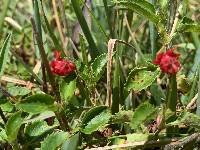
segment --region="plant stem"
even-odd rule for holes
[[[170,110],[174,112],[176,111],[177,97],[177,88],[176,75],[171,75],[169,78],[169,82],[167,97],[167,108],[172,109]]]
[[[151,45],[152,59],[155,59],[156,57],[156,52],[157,52],[155,48],[155,44],[156,34],[155,26],[154,26],[153,22],[149,21],[149,27],[150,41]],[[155,4],[155,0],[148,0],[154,5]]]
[[[55,79],[51,71],[47,57],[47,56],[44,49],[42,42],[42,40],[39,35],[35,25],[35,22],[33,18],[31,18],[31,22],[32,24],[33,30],[35,37],[36,40],[40,51],[40,56],[41,54],[42,61],[46,69],[48,77],[49,77],[49,80],[56,98],[56,100],[61,107],[60,111],[56,113],[55,113],[60,123],[61,127],[63,130],[70,129],[68,123],[67,124],[67,119],[64,114],[62,108],[62,103],[59,91],[57,87],[59,87],[56,84]]]
[[[104,6],[106,13],[107,20],[110,32],[111,39],[112,38],[114,38],[114,33],[112,27],[111,18],[110,20],[111,16],[110,13],[111,15],[109,8],[108,7],[107,0],[103,0]]]
[[[199,117],[200,115],[200,94],[198,94],[198,96],[197,100],[196,104],[197,102],[197,108],[196,113]],[[198,93],[200,92],[200,70],[199,68],[198,71],[199,76],[198,87]],[[199,67],[200,68],[200,64]]]

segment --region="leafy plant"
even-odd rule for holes
[[[52,150],[60,149],[64,150],[93,149],[198,149],[200,144],[199,131],[200,97],[199,93],[200,89],[200,74],[199,63],[200,45],[199,34],[200,30],[199,17],[199,1],[141,0],[84,0],[74,0],[68,1],[52,0],[50,4],[43,0],[21,1],[0,1],[2,12],[0,16],[0,139],[0,149],[27,150],[31,149]]]

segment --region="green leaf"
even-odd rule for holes
[[[33,10],[34,14],[33,14],[35,22],[37,33],[39,34],[39,38],[42,40],[42,28],[41,24],[40,13],[39,9],[38,0],[34,0],[32,1],[33,3]]]
[[[6,131],[2,128],[0,128],[0,143],[6,143],[8,138],[6,134]]]
[[[158,2],[160,6],[163,11],[167,9],[168,1],[169,0],[159,0]]]
[[[178,32],[200,32],[200,25],[198,24],[193,24],[195,23],[191,24],[180,24],[177,29]]]
[[[9,118],[7,124],[6,122],[6,126],[5,128],[9,143],[10,143],[17,139],[18,132],[23,122],[24,118],[22,117],[21,116],[22,113],[20,112],[18,112],[14,114]]]
[[[117,124],[130,122],[133,116],[133,112],[130,110],[126,111],[119,111],[117,114],[116,112],[114,116],[113,114],[110,120],[111,123],[113,124]]]
[[[140,91],[146,88],[151,85],[154,81],[160,74],[160,69],[155,67],[145,67],[141,68],[136,68],[132,70],[129,74],[127,81],[125,85],[125,88],[127,88],[127,90],[131,90],[131,89],[138,92],[139,91]]]
[[[82,131],[82,132],[86,134],[90,134],[95,131],[102,130],[106,125],[107,127],[107,122],[108,124],[110,117],[111,119],[111,113],[108,111],[105,111],[101,112],[99,115],[95,116],[92,120],[91,118],[91,122],[90,120],[85,127]]]
[[[76,79],[72,80],[67,83],[68,82],[62,82],[60,86],[60,90],[61,96],[64,101],[69,101],[73,96],[75,92],[76,88]]]
[[[0,99],[0,106],[3,112],[12,112],[14,108],[14,106],[9,100],[5,99]]]
[[[129,9],[133,11],[134,11],[140,15],[142,15],[147,18],[151,21],[155,23],[156,24],[158,23],[160,19],[159,16],[156,15],[155,9],[153,5],[145,0],[136,0],[132,1],[126,0],[116,0],[115,2],[117,5],[118,6],[122,9]]]
[[[93,77],[92,76],[92,72],[88,66],[83,64],[82,63],[78,71],[78,75],[86,82],[86,86],[90,86],[87,84],[91,84]]]
[[[54,106],[54,101],[53,97],[50,96],[46,94],[36,94],[28,97],[24,100],[16,104],[17,108],[21,109],[22,111],[30,113],[35,114],[41,113],[45,111],[55,111],[57,107],[56,106],[55,104]]]
[[[51,129],[55,128],[55,126],[48,126],[46,121],[45,121],[39,120],[41,121],[36,121],[32,123],[27,125],[25,129],[25,134],[26,134],[30,136],[39,136],[44,133]]]
[[[52,32],[52,28],[49,23],[44,11],[43,12],[44,22],[46,26],[48,33],[48,34],[53,42],[56,49],[61,49],[62,47],[59,43],[59,42],[56,36],[55,37],[53,30]]]
[[[34,115],[35,116],[28,119],[26,119],[25,118],[24,123],[31,123],[37,121],[44,120],[51,117],[55,117],[55,113],[51,111],[47,111],[43,112],[36,116]]]
[[[195,50],[196,49],[194,44],[192,43],[181,43],[177,44],[177,48],[178,47],[186,49],[188,49],[191,50],[189,49]]]
[[[78,132],[77,134],[76,134],[71,137],[65,142],[64,143],[61,148],[61,150],[77,150],[78,149],[79,141],[80,136]]]
[[[67,132],[59,131],[54,133],[53,133],[47,136],[47,139],[46,137],[42,143],[41,141],[41,150],[55,150],[65,142],[63,141],[66,141],[69,135]]]
[[[32,91],[31,90],[25,87],[15,86],[10,86],[12,87],[8,87],[8,91],[11,95],[16,96],[23,96],[28,94]]]
[[[82,126],[84,126],[93,118],[97,115],[99,114],[106,109],[107,109],[107,106],[98,106],[91,108],[84,116],[82,120]]]
[[[185,125],[189,127],[195,128],[199,130],[200,130],[200,126],[199,121],[200,123],[200,117],[195,114],[189,112],[183,111],[185,112],[182,112],[179,116],[176,121],[168,123],[167,126],[183,125]]]
[[[0,77],[1,77],[5,68],[6,64],[8,60],[8,57],[10,46],[12,34],[9,34],[6,38],[0,51]]]
[[[149,119],[150,116],[156,112],[157,112],[157,108],[156,108],[148,102],[145,102],[143,103],[139,106],[138,106],[133,115],[130,125],[132,129],[138,129],[140,128],[140,124],[141,125],[148,119]]]
[[[97,82],[101,77],[105,68],[105,66],[107,63],[107,54],[105,54],[107,53],[103,54],[97,57],[91,65],[92,66],[93,76],[94,80]]]

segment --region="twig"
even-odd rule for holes
[[[126,25],[130,35],[131,35],[131,38],[135,46],[135,48],[138,53],[141,57],[142,59],[143,57],[143,55],[139,46],[135,38],[135,36],[131,30],[128,20],[126,15],[125,14],[124,18]]]
[[[62,0],[58,0],[58,6],[60,10],[63,24],[65,31],[64,29],[64,33],[67,33],[68,23],[67,24],[67,19],[65,13],[65,8],[64,4]]]
[[[177,141],[169,144],[164,147],[164,150],[169,150],[183,148],[189,145],[191,146],[190,148],[191,150],[193,145],[194,147],[194,143],[196,142],[199,142],[200,140],[200,133],[195,133],[189,136],[185,139],[182,141]],[[191,143],[192,145],[190,145]]]
[[[48,93],[48,89],[46,77],[45,65],[43,63],[42,65],[42,81],[43,79],[42,89],[44,93]]]
[[[16,84],[28,86],[30,88],[34,87],[36,85],[33,83],[22,80],[7,76],[2,76],[1,79],[3,81],[14,83]]]
[[[107,104],[110,108],[111,107],[112,95],[112,88],[111,81],[112,65],[112,56],[116,41],[118,40],[116,39],[110,39],[108,42],[108,55],[107,70],[107,91],[106,106]]]
[[[194,97],[193,99],[192,97],[192,100],[190,102],[186,107],[186,109],[191,109],[191,107],[195,104],[198,97],[198,92]]]
[[[178,10],[175,16],[174,22],[172,28],[172,29],[169,36],[170,36],[170,42],[172,38],[175,31],[176,31],[176,27],[179,19],[179,16],[180,14]],[[181,5],[180,6],[181,8]]]
[[[56,0],[52,0],[53,9],[56,23],[60,37],[62,42],[63,48],[65,48],[66,44],[65,45],[65,40],[62,29],[60,21],[57,10]]]
[[[79,52],[75,44],[71,38],[69,38],[69,41],[76,54],[79,59],[81,59]]]
[[[37,74],[38,74],[39,71],[41,67],[41,62],[42,61],[38,60],[33,70],[34,73]]]
[[[123,148],[130,148],[139,149],[139,147],[157,147],[165,145],[170,143],[176,141],[176,139],[162,139],[164,140],[152,141],[146,141],[134,142],[123,144],[108,146],[95,148],[87,149],[84,150],[109,150]]]
[[[110,108],[111,107],[112,97],[112,88],[111,81],[112,65],[112,59],[113,53],[115,46],[116,42],[122,43],[134,49],[134,48],[135,47],[130,44],[122,40],[114,39],[110,39],[108,42],[108,55],[107,70],[107,91],[106,106],[107,104]]]

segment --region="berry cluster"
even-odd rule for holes
[[[179,61],[178,60],[178,59],[180,55],[181,54],[176,54],[175,55],[174,50],[176,50],[176,48],[173,48],[164,53],[161,53],[157,54],[157,56],[155,60],[154,59],[153,63],[160,66],[161,71],[165,73],[174,75],[180,70],[180,66],[181,66]]]
[[[54,51],[54,58],[53,62],[52,60],[50,64],[52,73],[54,73],[54,74],[62,76],[66,76],[74,72],[76,68],[75,64],[70,61],[66,60],[62,58],[61,57],[61,51]]]

